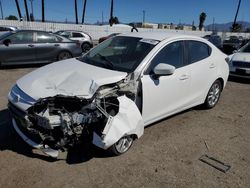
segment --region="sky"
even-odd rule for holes
[[[239,0],[114,0],[114,16],[117,16],[120,22],[124,23],[137,22],[142,22],[143,18],[143,10],[145,10],[145,22],[162,23],[174,23],[176,24],[181,23],[190,24],[194,21],[195,25],[198,25],[200,13],[204,11],[207,15],[205,25],[211,24],[214,18],[216,23],[225,23],[233,21],[237,6]],[[45,19],[53,21],[75,21],[74,4],[74,0],[45,0]],[[109,19],[110,11],[110,4],[111,0],[87,0],[87,4],[85,18],[85,22],[90,23],[95,23],[98,21],[102,22],[102,14],[105,22]],[[15,0],[0,0],[2,3],[4,17],[11,15],[16,15],[18,18],[17,8],[16,10]],[[242,0],[240,11],[239,10],[238,20],[250,22],[250,0]],[[35,19],[41,19],[41,0],[33,0],[34,13]],[[83,0],[78,0],[78,19],[81,23],[83,4]],[[25,14],[24,4],[23,0],[19,0],[20,7],[23,15]],[[30,0],[27,0],[29,9],[29,12],[31,12]]]

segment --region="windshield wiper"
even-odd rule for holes
[[[110,69],[114,70],[114,65],[113,64],[108,58],[104,56],[99,53],[97,53],[96,56],[99,56],[101,59],[102,61],[103,59],[107,68],[112,68]]]

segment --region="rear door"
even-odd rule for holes
[[[1,62],[4,64],[24,64],[32,62],[36,60],[35,55],[34,35],[34,31],[23,31],[11,35],[4,39],[3,40],[9,39],[12,42],[7,46],[3,45],[5,44],[0,44],[0,50],[1,54],[4,54],[3,56],[1,55]]]
[[[214,56],[211,56],[212,50],[207,44],[200,41],[196,41],[188,40],[189,41],[185,41],[185,43],[189,58],[189,65],[191,72],[191,78],[190,95],[190,100],[191,104],[198,104],[203,103],[209,89],[214,81],[215,81],[217,73],[217,66],[216,61],[218,61],[212,57]]]
[[[36,47],[36,58],[38,63],[51,62],[55,60],[56,60],[61,48],[60,39],[60,38],[55,36],[55,35],[45,32],[37,32],[35,33]]]

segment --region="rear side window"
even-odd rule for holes
[[[202,42],[196,41],[188,41],[187,44],[188,52],[190,60],[190,63],[194,63],[202,60],[210,56],[211,52],[211,48],[206,44]]]
[[[58,38],[53,35],[47,33],[39,32],[37,34],[37,42],[40,43],[53,43],[58,42]]]
[[[80,37],[80,38],[84,37],[81,33],[77,33],[73,32],[72,35],[73,38],[77,38]]]

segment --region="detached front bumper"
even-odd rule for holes
[[[27,120],[25,119],[26,113],[20,110],[16,107],[10,102],[9,101],[8,107],[11,113],[12,117],[12,125],[17,133],[26,143],[32,147],[40,150],[46,154],[54,158],[57,158],[59,153],[59,151],[58,150],[54,150],[52,149],[46,145],[41,144],[41,140],[40,136],[30,132],[27,128]]]

